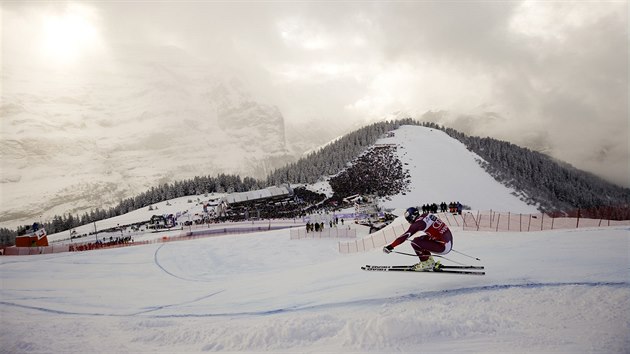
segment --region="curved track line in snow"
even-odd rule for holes
[[[159,251],[167,244],[162,244],[161,246],[157,248],[154,254],[154,262],[162,271],[171,276],[178,279],[186,281],[195,282],[210,282],[213,280],[193,279],[185,278],[181,276],[175,274],[169,271],[163,266],[159,263],[158,255]]]
[[[144,310],[128,314],[121,314],[80,312],[76,312],[59,310],[37,306],[24,305],[5,301],[0,301],[0,305],[15,307],[49,313],[61,315],[95,316],[120,317],[131,317],[168,308],[191,304],[208,298],[225,291],[226,290],[221,290],[186,302],[151,307]]]
[[[266,316],[284,313],[325,309],[331,309],[350,306],[381,305],[385,302],[402,302],[448,295],[452,296],[470,294],[488,291],[496,291],[512,289],[533,289],[572,286],[621,288],[630,288],[630,282],[554,282],[547,283],[502,284],[446,290],[440,290],[403,295],[396,297],[363,299],[343,302],[304,306],[296,306],[259,311],[193,314],[149,315],[141,317],[152,318],[192,318]],[[24,305],[0,300],[0,305],[20,308],[61,315],[96,316],[121,317],[132,317],[159,310],[194,303],[225,291],[221,290],[183,303],[152,307],[145,310],[128,314],[84,313],[59,310],[36,306]]]
[[[133,316],[151,312],[157,311],[168,308],[191,304],[205,299],[213,296],[220,293],[224,292],[226,290],[221,290],[201,297],[193,300],[180,303],[166,305],[150,307],[143,311],[137,312],[130,315]]]
[[[428,298],[439,295],[442,296],[452,296],[476,293],[481,292],[514,289],[533,289],[559,287],[572,286],[597,287],[630,288],[630,282],[560,282],[538,283],[528,282],[530,283],[512,284],[499,284],[475,287],[439,290],[405,295],[395,298],[389,299],[396,301],[397,299],[401,301],[413,300],[417,299]]]
[[[402,302],[447,295],[455,296],[490,291],[496,291],[512,289],[535,289],[549,287],[579,286],[594,287],[630,288],[630,283],[626,282],[574,282],[566,283],[556,282],[554,283],[537,283],[515,284],[503,284],[466,288],[432,291],[413,294],[402,295],[398,297],[378,298],[356,300],[344,302],[333,303],[305,306],[297,306],[259,311],[224,313],[192,314],[170,315],[161,315],[149,316],[154,318],[219,317],[262,316],[275,315],[275,314],[323,309],[331,309],[340,307],[370,305],[378,306],[386,302]]]
[[[101,313],[84,313],[65,311],[36,306],[32,306],[19,304],[5,301],[0,301],[0,305],[15,307],[49,313],[61,315],[73,315],[96,316],[126,316],[124,315],[105,314]]]

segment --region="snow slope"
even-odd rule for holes
[[[435,203],[460,201],[474,210],[489,210],[510,211],[514,213],[537,213],[537,208],[522,201],[515,191],[497,182],[479,165],[478,160],[483,160],[478,155],[466,149],[465,145],[449,136],[442,131],[420,126],[403,126],[393,132],[395,136],[379,139],[376,144],[394,144],[398,145],[397,154],[405,169],[408,169],[411,176],[411,190],[383,202],[385,208],[398,208],[406,206],[422,205],[426,203]]]
[[[375,251],[350,255],[338,255],[335,239],[289,241],[289,230],[87,252],[0,258],[2,327],[0,338],[3,353],[80,352],[194,352],[217,351],[329,352],[573,352],[624,353],[630,348],[630,293],[628,253],[629,235],[627,227],[526,233],[456,232],[456,249],[480,257],[487,268],[486,277],[441,274],[371,273],[358,269],[363,264],[405,264],[413,261],[408,257]],[[470,260],[452,253],[450,258],[464,263]]]
[[[135,210],[123,215],[108,219],[98,221],[94,223],[81,226],[74,229],[79,235],[87,234],[95,231],[95,228],[99,231],[123,225],[128,225],[139,222],[144,222],[150,220],[153,215],[173,214],[182,213],[184,216],[180,218],[180,222],[186,221],[190,218],[194,218],[195,214],[199,214],[203,213],[203,203],[213,199],[217,199],[223,197],[225,193],[214,193],[206,195],[181,197],[157,203],[151,205],[151,210],[147,207]],[[48,235],[48,240],[52,242],[69,240],[71,230]],[[153,236],[156,238],[166,235],[179,235],[181,232],[180,228],[171,232],[162,233],[158,236]],[[92,241],[94,239],[78,239],[83,242]]]

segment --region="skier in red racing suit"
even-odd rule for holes
[[[420,231],[424,232],[425,234],[414,238],[411,242],[411,246],[420,259],[419,263],[414,265],[414,270],[425,270],[432,269],[437,265],[431,254],[446,254],[451,251],[453,242],[452,238],[452,234],[447,225],[439,219],[436,215],[429,213],[420,214],[418,208],[411,207],[406,210],[405,215],[406,220],[410,223],[409,229],[390,244],[383,248],[383,252],[390,253],[396,247]]]

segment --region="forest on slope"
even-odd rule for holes
[[[518,146],[508,142],[486,137],[469,136],[450,128],[434,126],[466,145],[469,150],[480,156],[484,160],[480,163],[488,173],[499,182],[527,195],[528,201],[537,204],[540,211],[547,213],[576,213],[579,208],[583,216],[598,218],[623,219],[630,219],[630,189],[610,183],[591,173],[580,170],[567,163],[554,159],[542,153]]]

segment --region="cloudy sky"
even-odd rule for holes
[[[94,69],[122,65],[132,58],[150,58],[156,62],[231,70],[239,76],[260,100],[279,107],[288,125],[304,123],[355,126],[401,114],[437,121],[475,135],[487,135],[543,150],[582,169],[589,170],[619,184],[630,185],[628,161],[628,1],[280,1],[77,1],[6,1],[2,3],[2,61],[3,71],[2,84],[5,89],[18,82],[23,72],[61,71],[88,77]]]

